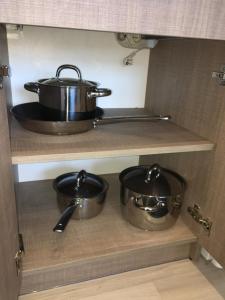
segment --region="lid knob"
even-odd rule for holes
[[[82,81],[82,77],[80,69],[77,66],[69,64],[65,64],[60,66],[59,66],[56,72],[56,78],[60,79],[59,78],[60,74],[62,70],[67,69],[71,69],[75,71],[76,71],[77,74],[80,81]]]
[[[145,183],[149,183],[153,178],[155,179],[159,177],[161,172],[161,168],[158,164],[154,164],[154,166],[153,164],[147,172],[147,175],[145,179]]]
[[[77,193],[81,185],[85,182],[87,175],[86,171],[85,170],[81,170],[78,174],[76,180],[76,185],[74,189]]]

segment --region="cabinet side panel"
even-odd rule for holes
[[[0,299],[9,300],[16,300],[18,296],[18,288],[19,278],[17,275],[16,266],[14,257],[18,249],[18,235],[15,198],[14,191],[11,158],[8,121],[7,115],[6,94],[5,88],[0,89],[0,179],[0,229],[0,282]],[[0,26],[0,64],[5,64],[6,52],[7,48],[6,43],[6,34],[4,26]]]
[[[211,75],[212,71],[220,70],[221,66],[225,61],[225,43],[220,41],[188,40],[182,40],[164,41],[159,43],[157,47],[151,51],[148,84],[146,98],[146,107],[150,110],[157,114],[163,113],[170,114],[174,122],[216,143],[216,149],[210,153],[197,153],[175,154],[152,157],[141,157],[141,163],[149,163],[157,161],[164,166],[177,171],[187,179],[188,183],[188,190],[186,194],[183,210],[184,218],[198,237],[201,243],[221,264],[225,265],[225,254],[224,250],[225,238],[225,224],[224,220],[225,202],[225,162],[224,158],[225,148],[225,87],[219,85],[212,79]],[[198,203],[204,216],[209,217],[213,222],[213,224],[210,236],[193,221],[186,211],[187,205],[193,205],[193,203]]]

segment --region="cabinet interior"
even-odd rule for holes
[[[54,235],[51,225],[59,214],[56,206],[54,193],[51,188],[51,181],[20,183],[17,192],[18,207],[20,230],[24,237],[25,251],[21,294],[25,293],[89,279],[173,260],[184,258],[189,256],[191,246],[198,236],[200,242],[221,263],[225,263],[225,255],[222,248],[225,238],[221,233],[225,231],[221,207],[225,207],[223,197],[225,190],[223,182],[225,164],[222,158],[225,149],[224,138],[225,121],[224,116],[224,87],[217,84],[211,77],[212,71],[219,70],[223,60],[225,43],[220,41],[180,39],[162,41],[151,51],[145,105],[141,112],[149,111],[154,114],[172,115],[172,122],[148,123],[112,124],[77,136],[59,137],[49,137],[26,131],[13,121],[11,129],[12,164],[46,162],[55,160],[82,159],[136,155],[140,155],[140,164],[159,163],[180,173],[188,181],[188,188],[183,206],[182,217],[174,227],[164,232],[145,232],[132,227],[123,220],[119,212],[119,187],[117,175],[107,175],[111,187],[106,207],[102,214],[95,219],[77,223],[62,235]],[[186,213],[187,207],[195,203],[200,205],[202,213],[214,222],[210,236]],[[189,230],[186,224],[191,228],[194,234]]]

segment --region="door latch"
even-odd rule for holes
[[[24,250],[24,246],[23,241],[22,234],[19,234],[19,249],[15,255],[15,259],[17,274],[18,277],[21,272],[22,268],[22,258],[25,251]]]
[[[204,218],[200,212],[200,207],[196,204],[195,203],[193,207],[188,206],[190,207],[187,208],[188,213],[191,215],[194,220],[202,226],[204,230],[208,232],[209,235],[211,230],[212,224],[212,223],[208,218]]]
[[[7,65],[0,65],[0,89],[4,88],[3,87],[3,81],[4,77],[9,77],[9,66]]]

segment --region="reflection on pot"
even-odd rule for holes
[[[128,168],[121,172],[119,177],[121,184],[121,205],[122,213],[125,219],[135,226],[147,230],[162,230],[171,227],[176,221],[179,215],[186,186],[185,180],[178,174],[170,170],[162,168],[157,164],[150,166],[137,166]]]

